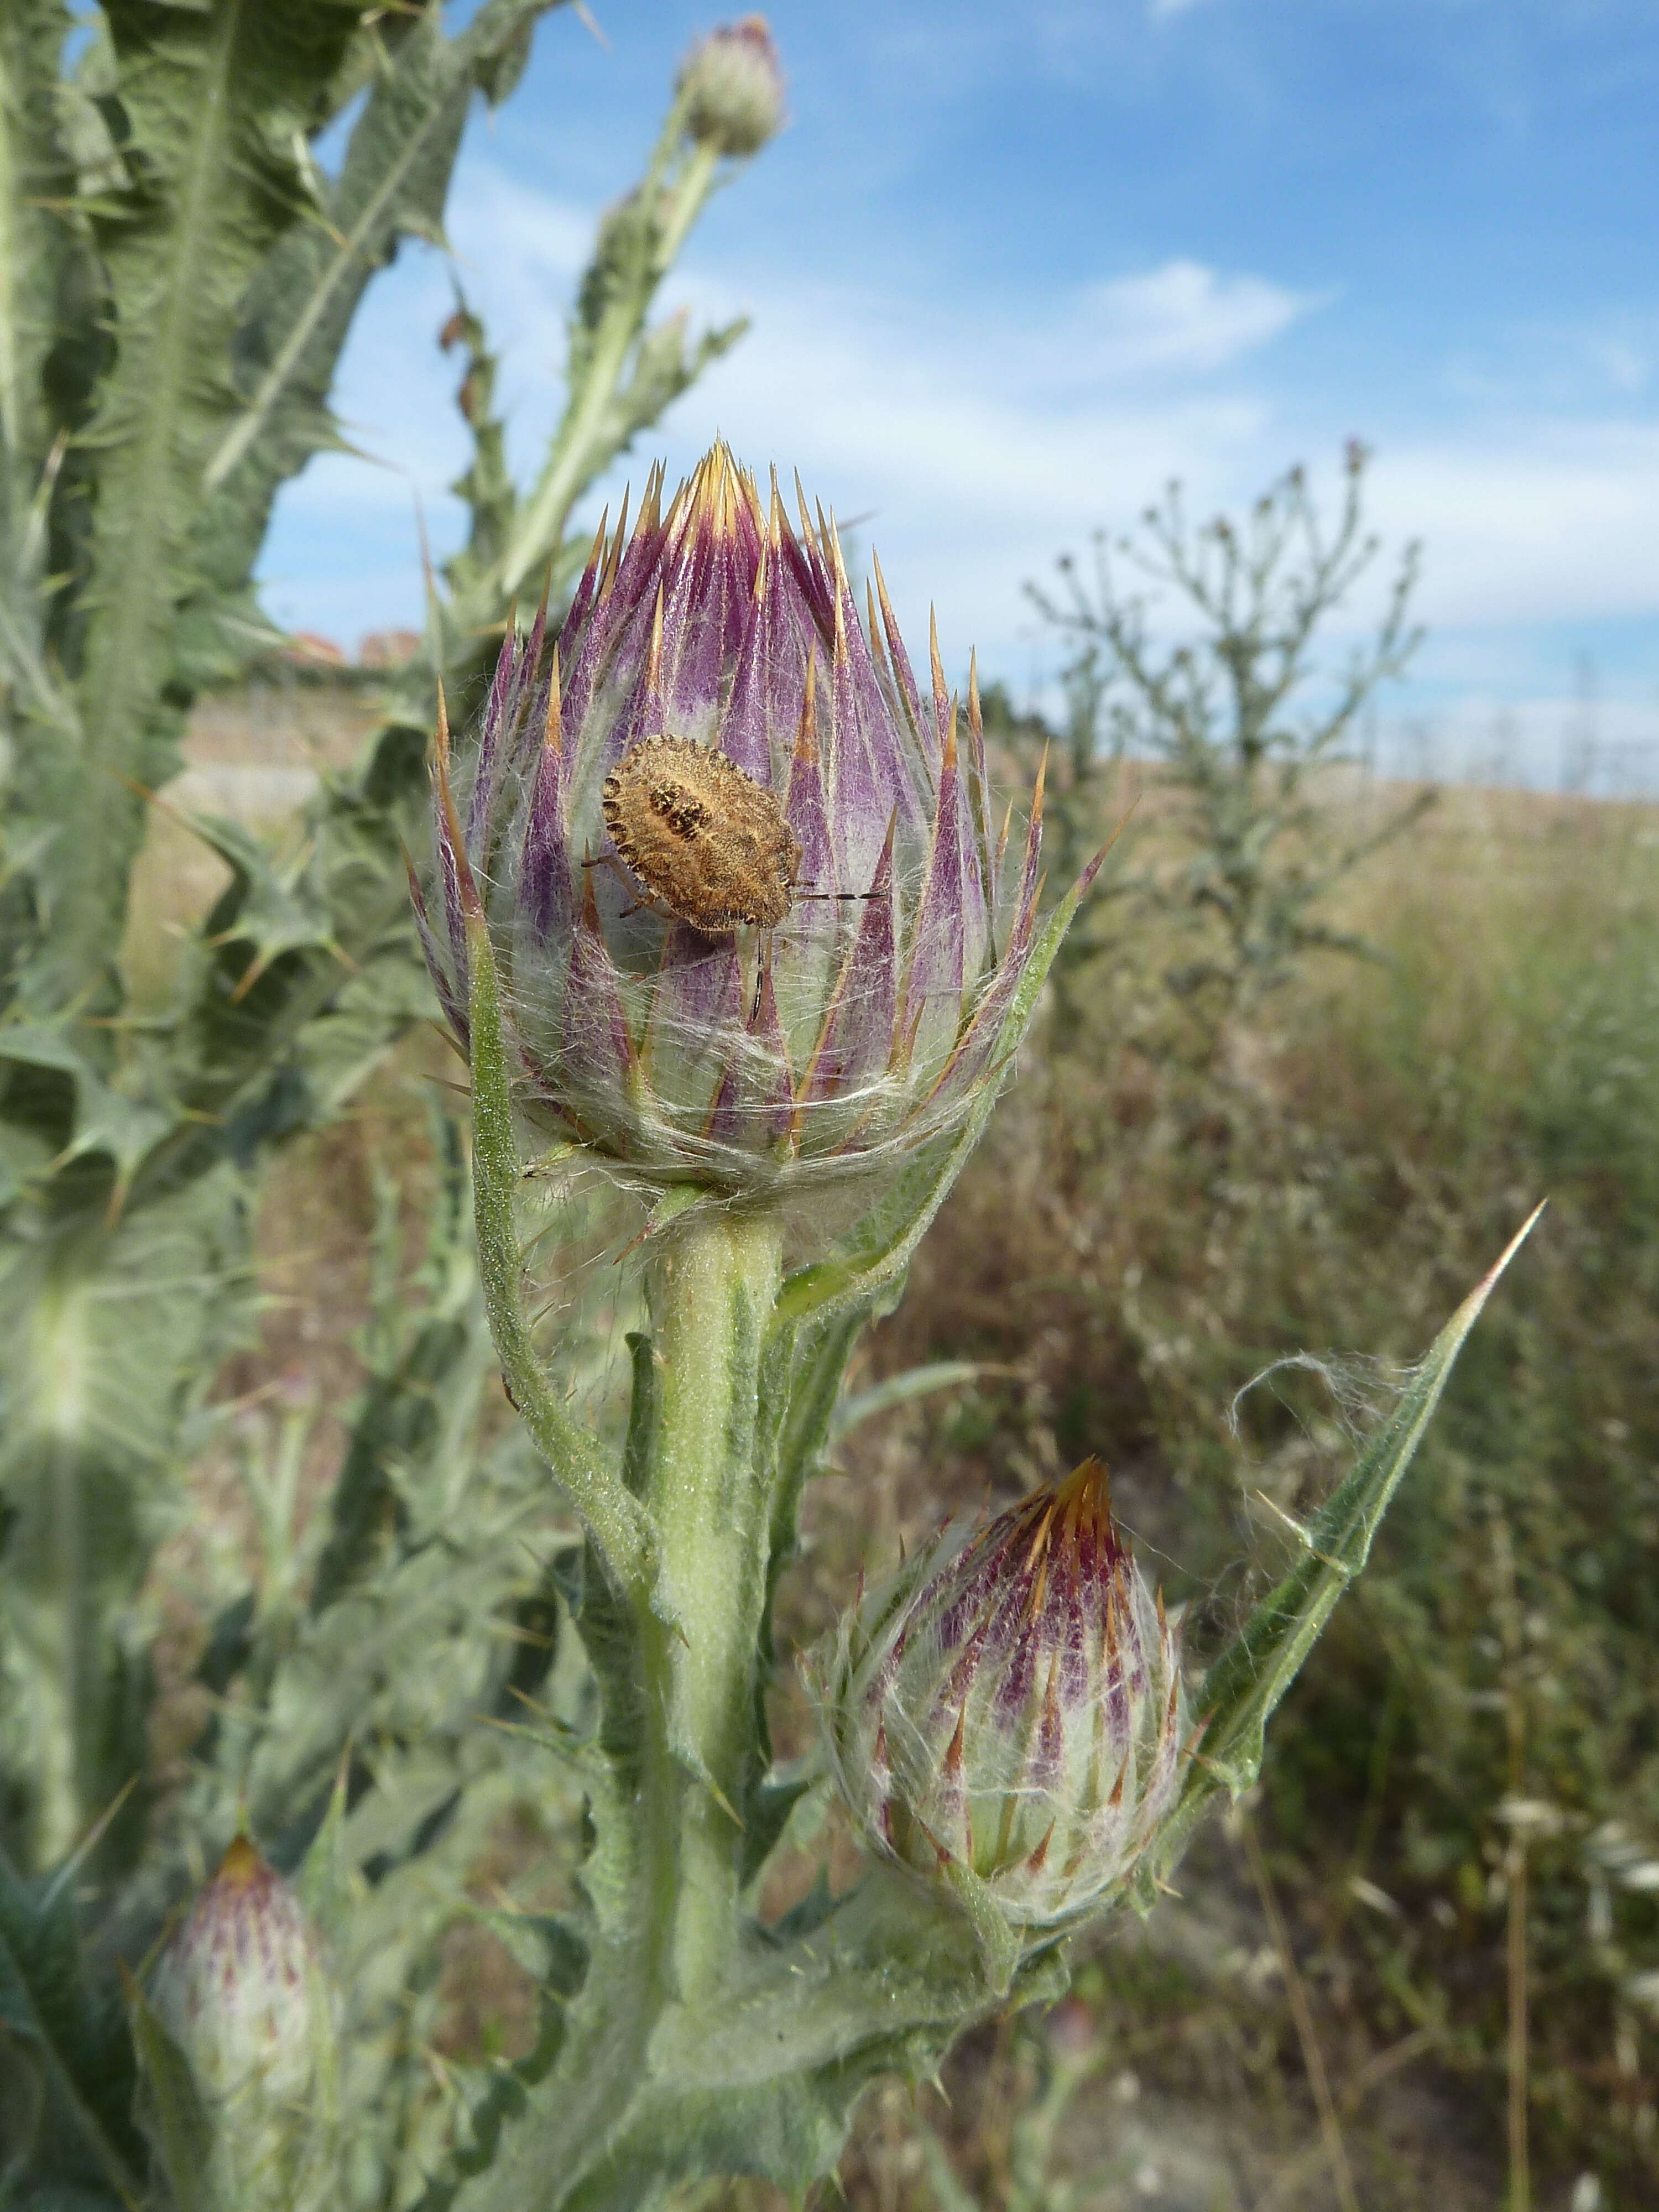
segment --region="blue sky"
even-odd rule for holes
[[[1174,475],[1200,513],[1243,504],[1295,459],[1333,477],[1342,440],[1357,434],[1376,450],[1371,513],[1389,541],[1422,538],[1427,647],[1385,708],[1385,743],[1426,720],[1452,770],[1507,754],[1511,769],[1550,782],[1573,738],[1593,723],[1605,777],[1659,775],[1659,19],[1645,0],[780,0],[769,13],[790,83],[790,126],[709,209],[663,297],[703,319],[750,314],[752,333],[686,397],[593,504],[659,452],[683,470],[719,428],[752,465],[783,464],[878,547],[904,627],[923,636],[931,600],[954,668],[976,642],[985,671],[1040,697],[1057,659],[1020,589],[1100,526],[1124,528]],[[603,44],[568,9],[544,22],[526,78],[502,111],[474,122],[458,170],[448,226],[463,280],[501,354],[513,451],[527,474],[556,412],[563,313],[598,212],[630,183],[653,137],[679,54],[717,16],[688,0],[589,0]],[[326,456],[285,494],[263,571],[278,617],[342,639],[419,617],[415,495],[441,547],[461,520],[444,487],[465,463],[436,332],[450,303],[443,257],[413,246],[379,283],[353,339],[337,404],[370,462]]]

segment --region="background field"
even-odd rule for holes
[[[930,1360],[982,1362],[976,1381],[888,1412],[849,1437],[816,1493],[787,1626],[805,1644],[844,1602],[860,1562],[879,1567],[950,1510],[1000,1501],[1094,1450],[1112,1468],[1117,1506],[1201,1650],[1285,1555],[1274,1516],[1314,1499],[1447,1313],[1540,1196],[1550,1209],[1469,1348],[1364,1584],[1347,1600],[1277,1725],[1258,1802],[1206,1838],[1150,1923],[1107,1927],[1081,1947],[1075,1995],[1045,2022],[1014,2020],[963,2045],[937,2091],[874,2095],[842,2170],[848,2202],[884,2212],[1322,2208],[1659,2205],[1659,809],[1456,788],[1349,881],[1338,921],[1373,942],[1377,958],[1310,955],[1291,982],[1200,1051],[1166,914],[1137,886],[1174,855],[1176,833],[1156,778],[1128,763],[1091,805],[1109,820],[1146,787],[1103,896],[1097,955],[1070,972],[984,1147],[923,1248],[904,1305],[871,1342],[862,1382]],[[294,1147],[272,1178],[260,1235],[268,1305],[261,1346],[223,1379],[227,1396],[287,1392],[339,1406],[356,1385],[377,1178],[396,1176],[416,1222],[426,1169],[424,1085],[449,1073],[435,1040],[418,1040],[379,1079],[347,1128]],[[346,757],[373,702],[351,689],[294,678],[198,709],[182,800],[267,822],[296,800],[319,763]],[[126,954],[133,980],[160,988],[173,924],[209,903],[217,864],[158,812]],[[452,1944],[445,2040],[457,2054],[519,2046],[529,2027],[528,1993],[489,1936],[474,1929]],[[161,1555],[167,1663],[182,1686],[199,1643],[185,1538]],[[1405,795],[1351,775],[1330,779],[1328,804],[1358,828]],[[532,1850],[530,1820],[478,1869],[481,1895]],[[199,1469],[204,1520],[230,1511],[222,1467]],[[804,1742],[808,1716],[788,1686],[778,1717],[785,1748]],[[698,2205],[771,2205],[764,2191],[724,2191]],[[1303,1352],[1322,1363],[1279,1370],[1232,1406],[1261,1370]],[[316,1481],[328,1474],[326,1422],[313,1435]]]

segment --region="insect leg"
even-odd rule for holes
[[[637,893],[639,887],[635,879],[623,866],[618,854],[611,851],[596,856],[586,855],[581,865],[586,868],[609,867],[629,893]],[[672,915],[672,909],[666,908],[649,895],[635,897],[634,902],[621,910],[617,919],[626,919],[643,910]]]

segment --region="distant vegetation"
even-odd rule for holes
[[[1247,1526],[1258,1559],[1278,1558],[1274,1519],[1320,1495],[1351,1425],[1376,1417],[1455,1288],[1540,1196],[1550,1211],[1459,1371],[1360,1589],[1281,1718],[1257,1820],[1338,2087],[1404,2052],[1413,2104],[1380,2082],[1346,2121],[1365,2207],[1502,2203],[1515,2149],[1509,2077],[1522,2068],[1540,2202],[1642,2206],[1659,2185],[1659,1765],[1653,1653],[1659,1643],[1659,1407],[1651,1384],[1659,1308],[1659,818],[1648,806],[1455,792],[1344,887],[1333,917],[1376,945],[1376,962],[1313,956],[1234,1033],[1218,1070],[1160,1048],[1170,1004],[1162,977],[1182,933],[1115,906],[1070,1000],[920,1258],[910,1297],[880,1349],[896,1365],[950,1352],[1010,1366],[1018,1379],[980,1385],[902,1479],[908,1511],[948,1480],[965,1495],[1097,1449],[1116,1473],[1119,1508],[1192,1600],[1199,1638],[1233,1618],[1243,1594],[1226,1573]],[[1169,1977],[1108,1942],[1099,1951],[1100,2063],[1246,2105],[1282,2066],[1305,2137],[1316,2117],[1288,2007],[1224,2050],[1204,2024],[1240,1960]],[[1126,766],[1099,799],[1103,830],[1139,787],[1147,854],[1173,864],[1182,848],[1155,770]],[[1401,796],[1351,786],[1333,820],[1358,837]],[[1242,1850],[1181,1887],[1249,1881]],[[1318,2153],[1285,2203],[1327,2202]],[[1281,1369],[1232,1407],[1257,1372],[1310,1352],[1328,1370]],[[963,2162],[1004,2205],[979,2147]],[[1257,2143],[1294,2135],[1282,2112]]]

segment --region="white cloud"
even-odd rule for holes
[[[717,425],[759,467],[775,460],[846,517],[866,513],[908,627],[925,628],[927,601],[938,599],[947,650],[962,658],[971,641],[1025,659],[1023,583],[1103,521],[1122,521],[1175,474],[1218,500],[1248,473],[1266,428],[1266,410],[1248,387],[1218,388],[1216,373],[1240,366],[1315,303],[1267,280],[1176,259],[1146,273],[1087,284],[1055,301],[963,301],[951,309],[892,290],[805,279],[786,269],[744,291],[692,266],[677,271],[667,296],[711,324],[750,311],[755,325],[599,495],[614,497],[623,477],[660,449],[676,469],[690,465]],[[356,341],[337,404],[359,440],[385,466],[324,456],[288,495],[269,561],[272,604],[287,618],[339,634],[394,619],[393,611],[366,612],[386,573],[365,541],[414,543],[412,508],[418,490],[440,548],[457,521],[443,490],[465,465],[465,443],[449,399],[459,370],[432,343],[449,307],[449,278],[435,256],[418,255],[399,269]],[[503,368],[500,391],[520,471],[532,470],[562,398],[556,383],[570,292],[592,235],[592,215],[535,193],[481,162],[451,220],[463,283],[483,311]],[[404,619],[413,613],[414,566],[406,558]]]
[[[872,268],[856,286],[803,275],[784,245],[738,285],[695,259],[670,281],[666,305],[689,301],[700,322],[751,312],[755,327],[599,491],[593,508],[660,451],[675,471],[688,467],[718,427],[753,465],[793,471],[879,550],[906,633],[923,640],[932,599],[951,666],[977,641],[986,669],[1027,689],[1051,674],[1055,659],[1021,592],[1099,526],[1125,528],[1171,477],[1183,479],[1194,514],[1239,506],[1309,448],[1310,431],[1275,404],[1261,353],[1321,303],[1262,276],[1179,258],[1062,294],[960,301],[913,295]],[[1467,409],[1465,431],[1385,445],[1371,477],[1371,518],[1388,541],[1426,540],[1419,613],[1435,629],[1532,625],[1659,614],[1659,423],[1510,412]],[[444,490],[465,465],[466,442],[451,400],[459,370],[433,343],[449,305],[449,277],[440,258],[422,252],[402,263],[355,342],[340,408],[386,468],[325,456],[286,496],[267,565],[273,608],[290,622],[342,637],[419,616],[420,592],[413,508],[418,490],[440,554],[459,531],[460,512]],[[452,220],[464,276],[503,359],[501,395],[520,474],[532,471],[563,398],[557,382],[571,284],[592,237],[592,213],[533,192],[483,162],[473,167]],[[1468,691],[1477,719],[1505,687],[1474,679]],[[1540,717],[1566,675],[1536,670]]]
[[[1374,476],[1375,517],[1384,531],[1423,538],[1426,556],[1421,610],[1430,622],[1452,623],[1553,622],[1659,614],[1659,423],[1530,421],[1450,441],[1427,441],[1383,453]]]
[[[1659,316],[1626,307],[1572,321],[1526,320],[1488,334],[1477,344],[1462,346],[1445,367],[1445,387],[1457,398],[1493,409],[1517,411],[1530,409],[1559,415],[1639,398],[1650,384],[1659,352]]]
[[[1074,347],[1079,368],[1103,377],[1123,377],[1163,372],[1199,374],[1224,367],[1268,343],[1319,302],[1257,276],[1228,276],[1192,259],[1174,259],[1146,274],[1091,284],[1082,290],[1068,319],[1071,330],[1055,333]]]
[[[511,254],[520,283],[551,278],[567,289],[586,264],[594,237],[595,210],[526,187],[492,162],[478,161],[468,166],[465,192],[458,192],[449,216],[448,234],[464,277],[471,265],[489,277],[500,277],[504,251]]]
[[[1599,368],[1615,390],[1632,396],[1640,392],[1646,386],[1651,374],[1652,361],[1649,352],[1626,339],[1612,337],[1587,343],[1591,362]]]

